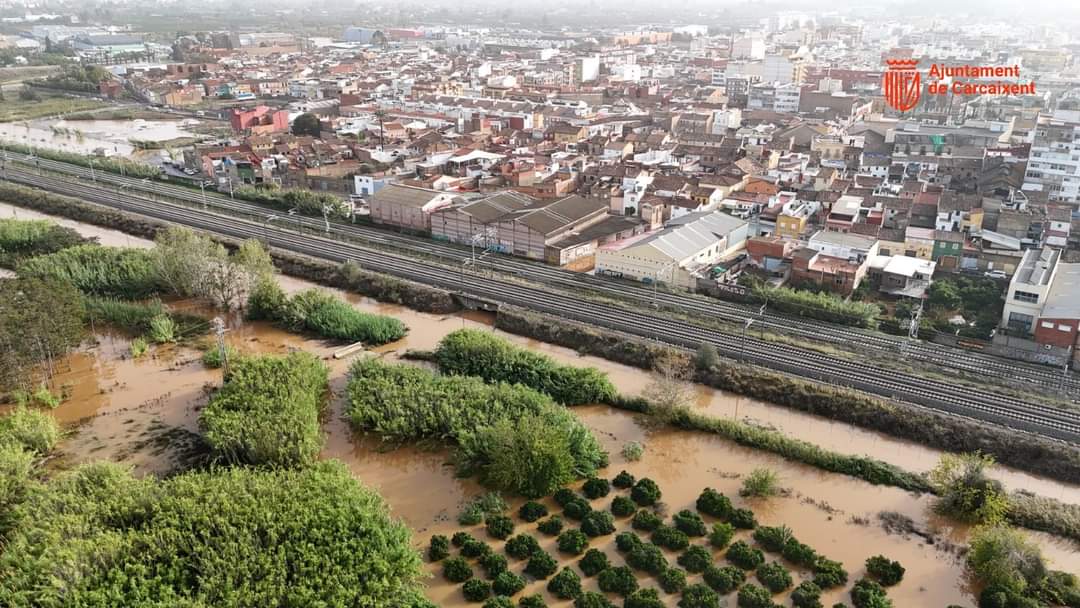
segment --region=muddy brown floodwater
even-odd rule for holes
[[[736,497],[741,476],[760,466],[776,470],[789,495],[751,504],[736,498],[735,503],[752,507],[763,525],[790,525],[798,538],[831,558],[842,561],[855,581],[863,571],[862,563],[869,555],[884,554],[907,567],[906,579],[888,593],[898,606],[974,606],[956,547],[964,543],[968,531],[933,516],[928,498],[821,471],[703,433],[654,428],[630,413],[602,406],[574,408],[613,456],[608,478],[623,468],[658,481],[669,513],[691,506],[704,486]],[[209,389],[220,383],[220,372],[202,367],[199,350],[185,346],[155,347],[141,360],[129,357],[130,342],[125,336],[99,332],[94,341],[65,359],[56,380],[70,396],[53,414],[70,428],[53,466],[65,467],[99,458],[130,464],[138,474],[170,474],[181,464]],[[342,416],[348,361],[332,359],[335,346],[282,331],[264,323],[247,323],[235,314],[227,316],[229,344],[249,353],[280,353],[302,348],[321,356],[331,368],[332,403],[325,425],[327,439],[323,456],[343,460],[360,480],[378,489],[396,513],[414,529],[418,547],[434,533],[453,534],[460,504],[484,491],[472,480],[455,478],[447,450],[389,446],[373,436],[356,436]],[[737,417],[848,454],[866,454],[914,470],[928,470],[941,452],[872,432],[703,387],[697,387],[697,407],[716,415]],[[411,328],[407,338],[374,351],[393,359],[408,349],[432,349],[445,334],[462,327],[492,328],[493,317],[485,312],[445,316],[426,314],[334,290],[362,310],[396,316]],[[506,335],[512,341],[570,364],[594,366],[607,372],[622,392],[639,393],[651,380],[645,372],[518,336]],[[996,474],[1012,489],[1022,489],[1080,503],[1080,488],[1000,467]],[[1032,532],[1055,568],[1080,572],[1080,553],[1071,542]],[[459,586],[445,584],[433,566],[428,596],[440,606],[465,605]],[[919,535],[888,534],[879,523],[878,512],[902,513],[917,529],[936,540],[932,545]],[[65,220],[65,224],[112,245],[146,246],[147,241]],[[638,462],[625,463],[619,451],[628,440],[643,443],[646,455]],[[174,302],[173,307],[211,316],[216,312],[191,302]],[[313,286],[304,281],[282,276],[283,288],[292,292]],[[619,561],[610,538],[591,541]],[[570,605],[550,597],[539,582],[526,591],[544,593],[551,606]],[[552,540],[540,536],[546,550],[557,556]],[[846,598],[839,592],[829,595],[826,605]],[[45,217],[19,209],[19,217]],[[0,217],[8,216],[10,208],[0,204]],[[518,520],[519,530],[535,528]],[[593,502],[606,507],[611,497]],[[664,596],[672,607],[678,597]]]

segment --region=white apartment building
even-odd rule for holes
[[[1049,201],[1080,203],[1080,110],[1059,110],[1051,116],[1039,116],[1023,184],[1023,190],[1046,192]]]
[[[1042,315],[1042,310],[1053,282],[1061,254],[1060,250],[1046,248],[1027,250],[1011,279],[1002,314],[1001,326],[1025,333],[1033,333],[1035,321]]]

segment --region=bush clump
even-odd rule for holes
[[[938,464],[927,476],[938,498],[934,508],[939,512],[968,523],[993,524],[1002,522],[1009,509],[1008,497],[1001,483],[988,475],[994,464],[993,457],[977,454],[943,454]]]
[[[619,517],[628,517],[635,514],[637,508],[636,504],[630,499],[624,496],[616,496],[613,500],[610,508],[612,515]]]
[[[857,608],[890,608],[893,606],[892,601],[888,599],[885,589],[878,583],[870,579],[862,578],[856,582],[851,590],[851,597],[853,605]]]
[[[461,546],[460,551],[463,556],[469,558],[478,558],[491,553],[491,549],[485,542],[475,539],[470,539]]]
[[[558,506],[563,507],[579,497],[573,490],[564,487],[556,490],[553,494],[553,499]]]
[[[693,545],[680,555],[677,560],[679,564],[689,572],[696,573],[704,572],[712,563],[712,553],[704,547],[699,545]]]
[[[17,274],[22,278],[59,279],[69,283],[85,294],[130,300],[148,298],[163,291],[154,267],[152,252],[142,249],[99,246],[95,244],[85,244],[67,248],[57,252],[28,259],[18,265]]]
[[[60,438],[60,429],[52,415],[21,405],[11,410],[8,414],[0,416],[0,445],[10,445],[17,446],[39,455],[45,455],[53,449]]]
[[[705,536],[707,531],[705,523],[697,513],[689,510],[682,510],[673,516],[673,522],[676,528],[689,536],[694,537]]]
[[[595,477],[591,477],[585,481],[582,488],[582,492],[587,499],[595,499],[607,496],[610,492],[611,488],[611,484],[607,479]]]
[[[536,579],[546,579],[557,571],[557,562],[546,552],[541,551],[534,554],[529,560],[524,570],[526,574]]]
[[[443,535],[435,535],[431,537],[427,554],[429,561],[436,562],[441,560],[449,556],[449,539]]]
[[[508,569],[508,562],[506,557],[492,551],[480,556],[478,561],[479,565],[484,569],[486,578],[490,579],[494,579],[500,574]]]
[[[582,591],[580,578],[570,567],[565,567],[549,580],[547,586],[547,590],[560,599],[568,600],[578,597]]]
[[[698,583],[687,586],[682,592],[682,596],[677,605],[680,608],[719,608],[719,595],[706,585]]]
[[[621,454],[627,461],[634,462],[640,460],[644,453],[644,447],[640,442],[632,441],[625,444],[624,445],[621,450]]]
[[[612,485],[617,488],[624,489],[633,487],[636,481],[635,477],[627,471],[623,470],[612,480]]]
[[[812,582],[822,589],[827,589],[842,586],[846,584],[848,579],[848,574],[840,562],[820,557],[813,567],[814,577]]]
[[[733,508],[731,501],[724,495],[711,488],[705,488],[697,499],[695,505],[698,511],[707,515],[723,519],[728,518]]]
[[[482,602],[490,596],[493,587],[487,582],[480,579],[473,578],[466,581],[462,588],[463,594],[466,600],[470,602]]]
[[[467,532],[459,531],[452,535],[451,540],[452,545],[459,548],[471,541],[475,541],[477,539]]]
[[[592,511],[583,518],[580,530],[590,537],[598,537],[615,533],[615,527],[612,514],[606,511]]]
[[[623,608],[664,608],[664,604],[656,590],[651,588],[644,588],[638,590],[627,596],[623,604]]]
[[[483,603],[482,608],[515,608],[512,601],[509,597],[498,595],[500,596],[494,596],[488,599]]]
[[[312,333],[320,337],[346,343],[359,342],[375,346],[389,343],[405,337],[408,331],[404,323],[393,317],[366,313],[355,308],[351,304],[324,290],[310,289],[296,294],[291,297],[273,291],[281,289],[271,282],[263,281],[253,290],[249,300],[248,317],[277,323],[292,331]]]
[[[489,536],[497,539],[504,540],[508,538],[513,534],[514,526],[513,520],[509,517],[505,515],[493,515],[486,518],[486,530]]]
[[[558,536],[557,543],[558,550],[563,553],[574,555],[579,555],[584,552],[588,544],[588,538],[582,531],[572,529],[564,532]]]
[[[509,490],[533,498],[546,495],[578,476],[589,476],[606,463],[606,455],[593,435],[575,416],[543,395],[522,386],[502,384],[489,385],[476,378],[439,375],[413,366],[388,364],[373,358],[362,358],[353,364],[350,371],[348,415],[353,426],[360,430],[373,430],[395,439],[447,438],[459,442],[455,460],[459,473],[466,475],[478,473],[482,482],[497,489]]]
[[[711,546],[718,549],[722,549],[728,545],[734,537],[735,529],[731,524],[723,522],[718,522],[713,524],[709,534],[709,542]]]
[[[756,574],[757,578],[762,585],[773,593],[778,593],[788,588],[794,583],[790,572],[782,565],[778,562],[771,562],[758,567]]]
[[[631,568],[644,571],[657,577],[668,568],[668,563],[660,547],[653,544],[643,543],[633,548],[632,548],[626,556],[626,562]]]
[[[201,413],[200,422],[206,440],[217,456],[225,462],[282,467],[293,467],[314,463],[324,443],[319,419],[328,385],[328,369],[316,356],[305,352],[295,352],[283,357],[265,356],[238,359],[231,367],[230,373],[222,388],[216,392]]]
[[[462,525],[470,526],[480,524],[487,516],[500,514],[506,511],[508,507],[505,501],[498,492],[489,492],[473,499],[464,505],[458,516],[458,523]]]
[[[631,498],[640,506],[651,506],[660,501],[662,494],[658,485],[652,480],[648,478],[642,478],[635,483],[631,491]]]
[[[614,608],[606,596],[597,592],[585,591],[576,598],[573,604],[574,608]]]
[[[875,579],[883,586],[892,586],[898,584],[903,578],[906,569],[897,561],[889,560],[886,556],[878,555],[867,559],[865,564],[867,573]]]
[[[752,583],[748,583],[740,587],[737,598],[737,606],[740,608],[777,608],[777,606],[772,600],[772,596],[767,590]]]
[[[785,525],[775,527],[763,526],[757,528],[752,535],[753,539],[759,543],[766,551],[775,552],[781,552],[787,543],[795,538],[791,529]]]
[[[528,558],[540,549],[540,545],[534,537],[525,534],[521,534],[511,538],[506,542],[505,549],[506,553],[511,557],[515,559],[522,560]]]
[[[505,570],[494,577],[492,584],[492,589],[497,595],[512,596],[522,590],[525,586],[525,582],[522,577],[507,570]]]
[[[765,559],[763,553],[758,549],[751,546],[743,541],[737,541],[731,544],[725,555],[726,559],[743,570],[753,570],[763,564]]]
[[[660,526],[651,534],[651,541],[657,545],[675,551],[680,551],[689,547],[689,537],[681,531],[669,526]]]
[[[811,581],[803,581],[792,591],[791,596],[794,608],[822,608],[823,606],[820,600],[822,593],[821,588]]]
[[[597,576],[598,585],[601,590],[608,593],[616,593],[625,597],[635,591],[638,587],[638,583],[633,571],[629,568],[624,566],[622,567],[614,567],[603,570]]]
[[[663,525],[663,520],[653,511],[646,509],[642,509],[637,512],[632,519],[631,525],[634,529],[646,532],[650,532],[654,531]]]
[[[667,568],[658,576],[660,587],[668,594],[681,593],[686,586],[686,580],[687,576],[685,571],[679,568]]]
[[[534,594],[534,595],[522,597],[519,601],[518,608],[547,608],[546,602],[545,602],[540,594]]]
[[[610,563],[606,554],[600,550],[592,548],[588,550],[578,562],[578,566],[586,577],[591,577],[595,576],[604,570],[610,567]]]
[[[618,533],[615,540],[617,550],[622,553],[627,553],[633,549],[643,544],[644,541],[635,533],[628,531]]]
[[[754,529],[757,525],[755,517],[752,511],[748,509],[739,508],[737,509],[733,509],[729,516],[730,523],[735,527],[741,529]]]
[[[527,501],[519,508],[518,513],[519,517],[524,521],[529,522],[534,522],[548,515],[548,510],[546,506],[541,503],[534,501]]]
[[[560,534],[563,529],[563,521],[561,517],[557,515],[553,515],[538,524],[538,531],[548,536],[556,536]]]
[[[789,561],[798,565],[809,568],[813,568],[820,558],[814,549],[792,537],[785,545],[782,551],[782,556]]]
[[[564,515],[573,520],[582,521],[593,511],[591,504],[583,498],[579,497],[574,497],[576,498],[569,502],[564,507]]]
[[[725,566],[721,567],[709,566],[704,571],[703,578],[705,583],[721,595],[725,595],[732,592],[744,583],[746,578],[745,572],[738,568],[731,566]]]

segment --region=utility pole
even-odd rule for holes
[[[229,374],[229,366],[227,350],[224,336],[227,330],[224,321],[219,317],[215,317],[212,322],[217,339],[220,358],[221,358],[223,371],[223,377],[227,378]]]

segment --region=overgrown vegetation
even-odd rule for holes
[[[162,288],[152,262],[152,254],[146,250],[130,248],[107,247],[94,244],[86,244],[67,248],[58,252],[28,259],[19,264],[17,271],[19,277],[64,280],[86,294],[123,299],[138,299],[147,298],[161,292]]]
[[[306,290],[290,297],[286,296],[275,281],[261,281],[252,292],[248,302],[248,318],[269,320],[295,331],[307,331],[322,337],[344,342],[361,342],[372,345],[380,345],[400,339],[406,335],[407,329],[404,323],[394,317],[365,313],[356,309],[346,302],[326,291],[315,289]]]
[[[227,462],[282,467],[306,466],[314,461],[323,445],[319,417],[328,381],[328,370],[313,354],[296,352],[283,357],[264,356],[239,359],[231,364],[230,373],[223,386],[212,398],[201,414],[200,421],[206,440],[218,457]]]
[[[30,220],[0,219],[0,267],[13,268],[21,261],[27,258],[54,253],[67,248],[88,243],[86,239],[73,229],[60,226],[48,220]]]
[[[544,496],[577,476],[589,476],[606,463],[606,454],[592,435],[576,418],[545,395],[519,385],[487,384],[477,378],[462,376],[439,376],[425,370],[403,365],[389,365],[367,357],[354,363],[350,371],[348,416],[356,429],[374,431],[390,439],[446,438],[457,443],[455,462],[461,474],[478,474],[483,482],[497,489],[508,490],[530,497]]]
[[[379,495],[361,486],[340,462],[322,462],[305,469],[268,471],[240,468],[203,473],[187,473],[164,481],[137,479],[117,464],[89,464],[34,488],[26,502],[15,510],[17,522],[0,557],[0,604],[15,607],[64,605],[78,597],[84,603],[231,606],[250,606],[252,596],[274,605],[361,605],[375,607],[422,606],[420,557],[410,546],[409,529],[391,518]],[[62,588],[56,586],[56,558],[61,555],[69,578]],[[255,539],[274,539],[267,543],[251,542]]]
[[[51,278],[0,279],[0,391],[22,390],[27,392],[42,379],[47,380],[52,376],[55,362],[72,348],[78,345],[82,338],[84,310],[82,298],[78,291],[67,282]]]
[[[435,359],[442,373],[481,377],[490,382],[519,383],[549,395],[557,402],[566,405],[610,402],[616,393],[614,386],[603,373],[595,369],[559,364],[549,357],[517,346],[505,339],[488,332],[472,329],[463,329],[452,332],[443,338],[434,352]]]
[[[985,277],[970,277],[961,275],[940,277],[934,280],[928,292],[928,314],[925,318],[927,323],[939,331],[950,333],[957,331],[963,336],[989,340],[992,331],[999,324],[1004,303],[1001,286],[993,280]],[[970,324],[956,328],[949,322],[958,313]]]
[[[928,477],[938,498],[934,507],[940,512],[969,523],[997,524],[1001,522],[1007,514],[1009,507],[1008,498],[1001,483],[986,474],[994,462],[993,458],[979,454],[943,454],[937,466],[929,473]]]
[[[874,304],[846,300],[838,295],[827,292],[817,292],[786,287],[771,287],[749,274],[744,274],[752,297],[759,303],[765,303],[769,308],[790,314],[847,325],[872,329],[877,327],[880,309]]]

